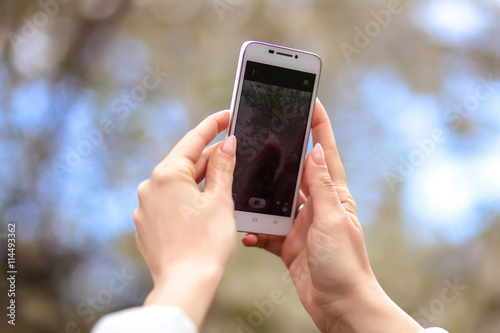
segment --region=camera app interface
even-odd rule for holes
[[[232,192],[236,210],[290,217],[304,140],[315,80],[314,74],[247,61],[240,101],[239,111],[234,133],[238,141],[233,186]]]

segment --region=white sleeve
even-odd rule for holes
[[[183,333],[198,333],[194,324],[185,314],[182,310],[176,307],[166,306],[142,306],[127,309],[106,315],[97,322],[92,329],[90,333]]]
[[[435,327],[430,327],[432,328],[427,328],[419,332],[420,333],[448,333],[447,331],[441,328]]]

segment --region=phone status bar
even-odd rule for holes
[[[248,61],[247,60],[244,79],[246,80],[258,82],[303,91],[310,92],[312,93],[314,89],[314,84],[316,76],[315,74],[290,69],[271,65]]]

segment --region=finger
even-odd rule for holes
[[[317,98],[314,111],[311,128],[312,131],[313,145],[320,143],[324,151],[326,161],[330,175],[337,186],[346,184],[345,173],[338,152],[330,121],[326,112],[323,106]]]
[[[262,235],[258,234],[246,233],[242,241],[243,244],[248,247],[257,247],[262,248],[276,255],[280,256],[282,247],[285,240],[288,238],[287,242],[294,238],[293,234],[297,234],[300,238],[304,238],[298,241],[293,247],[299,251],[305,244],[305,235],[307,234],[307,228],[306,224],[307,218],[297,218],[288,236],[286,237]],[[307,202],[307,198],[300,190],[297,202],[297,207],[299,207]],[[307,207],[304,207],[299,214],[304,215],[303,211],[308,211]]]
[[[335,140],[331,125],[327,114],[323,106],[318,99],[316,100],[311,129],[312,129],[313,145],[320,143],[323,149],[327,167],[328,167],[328,172],[336,187],[339,198],[346,209],[350,212],[356,214],[356,206],[352,197],[348,189],[344,169],[337,149]],[[307,186],[305,186],[305,191],[307,191]]]
[[[211,115],[204,120],[197,126],[186,134],[175,146],[167,157],[168,158],[183,157],[189,159],[194,164],[198,161],[205,147],[221,132],[227,128],[229,121],[229,111],[221,111]]]
[[[222,142],[213,152],[209,159],[206,172],[205,192],[210,193],[224,193],[230,200],[231,196],[231,192],[236,156],[235,158],[236,150],[236,139],[234,135],[231,135]]]
[[[309,190],[307,184],[305,180],[305,172],[303,171],[301,179],[300,190],[301,193],[307,198],[309,195]],[[304,164],[304,170],[306,166],[306,165],[305,161]],[[307,155],[306,158],[307,160]]]
[[[302,176],[301,186],[301,190],[309,199],[310,197],[310,181],[311,181],[307,175],[308,174],[307,169],[309,166],[308,159],[309,161],[312,157],[312,152],[314,149],[309,152],[309,153],[306,157],[306,159],[304,163],[304,170]]]
[[[312,223],[313,218],[312,209],[312,203],[308,201],[304,205],[297,217],[291,229],[283,246],[284,250],[282,252],[282,258],[286,266],[289,267],[292,262],[305,247],[306,247],[308,231]]]
[[[340,201],[335,184],[329,174],[325,158],[324,152],[320,144],[316,144],[314,148],[309,155],[309,157],[306,161],[305,176],[306,181],[309,185],[310,195],[310,201],[312,204],[314,217],[313,224],[327,234],[333,223],[345,220],[346,213]]]
[[[134,224],[136,225],[136,229],[139,224],[141,220],[141,218],[139,208],[136,208],[133,213],[133,218]]]
[[[243,242],[244,246],[251,247],[256,247],[258,242],[259,238],[257,234],[245,233],[242,239],[242,244]]]
[[[247,233],[242,240],[243,244],[248,247],[256,247],[261,248],[265,250],[278,256],[280,256],[282,247],[285,237],[283,236],[275,236]]]
[[[137,191],[137,195],[139,200],[139,204],[143,201],[147,201],[146,197],[149,190],[150,179],[141,182],[138,186]]]
[[[199,183],[205,178],[206,170],[208,162],[210,157],[214,151],[221,143],[222,142],[219,142],[205,149],[204,150],[195,165],[196,182]]]
[[[306,203],[307,199],[305,195],[302,191],[301,189],[299,192],[299,196],[297,200],[297,209],[302,205]]]

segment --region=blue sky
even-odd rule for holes
[[[358,203],[360,220],[366,224],[373,220],[383,196],[390,188],[386,178],[389,172],[396,173],[403,159],[407,159],[420,149],[419,142],[430,139],[437,128],[447,137],[401,182],[401,204],[403,219],[412,230],[420,230],[431,239],[457,243],[465,241],[481,232],[490,215],[500,210],[500,119],[500,85],[497,78],[493,78],[494,94],[482,100],[470,116],[463,118],[471,132],[464,134],[451,128],[444,113],[456,103],[463,103],[466,97],[472,95],[481,82],[472,62],[467,66],[450,59],[441,90],[432,95],[412,90],[397,69],[387,65],[368,69],[360,75],[359,68],[351,66],[342,71],[340,78],[355,76],[360,79],[358,90],[346,92],[337,100],[327,105],[347,171],[352,192]],[[55,117],[65,116],[65,127],[60,129],[58,150],[50,157],[47,165],[40,165],[39,190],[47,196],[33,203],[27,199],[12,206],[5,214],[4,219],[30,220],[25,226],[26,238],[39,237],[35,229],[43,205],[54,205],[61,219],[53,222],[53,233],[67,246],[82,244],[88,238],[104,242],[124,232],[134,232],[131,215],[137,205],[136,186],[147,177],[162,154],[166,153],[185,132],[194,126],[186,106],[172,97],[151,96],[122,122],[113,119],[116,130],[104,137],[103,142],[92,147],[90,152],[73,171],[60,178],[53,172],[52,161],[63,161],[69,149],[75,149],[85,138],[85,133],[98,127],[101,119],[111,116],[110,105],[128,86],[140,80],[148,63],[149,49],[142,41],[129,37],[120,37],[103,62],[118,87],[107,92],[82,87],[69,110],[61,115],[53,110],[53,101],[69,93],[63,86],[53,91],[43,79],[27,79],[14,88],[6,111],[0,112],[0,127],[10,132],[12,137],[2,136],[0,175],[3,184],[13,184],[23,191],[30,191],[24,181],[23,166],[28,162],[27,141],[51,126]],[[478,9],[474,2],[462,0],[437,0],[417,5],[413,13],[413,20],[439,43],[454,45],[467,45],[482,37],[494,22],[492,14]],[[33,59],[24,58],[13,65],[31,69]],[[4,68],[0,64],[0,91],[5,89]],[[117,150],[120,139],[130,145],[130,151]],[[333,88],[343,90],[339,77]],[[0,200],[8,200],[10,194],[2,192]],[[41,51],[46,43],[37,43]],[[323,82],[337,80],[323,77]],[[117,167],[114,160],[123,163]]]

